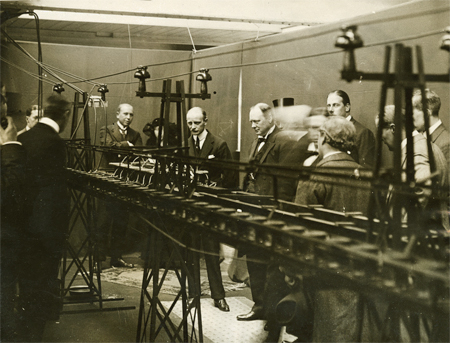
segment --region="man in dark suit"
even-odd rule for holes
[[[208,119],[205,111],[199,107],[193,107],[187,113],[186,118],[188,127],[191,133],[189,140],[189,155],[191,156],[213,160],[232,160],[231,153],[225,141],[219,137],[212,135],[206,128]],[[218,240],[213,237],[208,236],[207,233],[202,233],[201,239],[203,247],[206,253],[205,258],[208,278],[210,285],[212,299],[214,299],[214,306],[220,310],[226,312],[230,310],[225,298],[225,291],[223,287],[219,256],[220,244]],[[233,187],[237,178],[233,178],[233,173],[222,168],[206,166],[205,168],[208,172],[208,179],[220,187]]]
[[[307,205],[314,205],[319,204],[329,209],[342,212],[361,212],[366,215],[369,198],[369,192],[364,189],[350,186],[355,183],[353,176],[353,170],[362,167],[355,162],[347,152],[351,149],[356,139],[356,131],[354,125],[342,118],[338,117],[330,117],[322,126],[319,130],[320,133],[318,142],[319,146],[319,153],[322,158],[316,165],[316,169],[329,168],[347,168],[352,169],[348,176],[349,185],[335,185],[332,181],[341,180],[340,178],[325,176],[318,176],[314,175],[307,181],[299,184],[295,202]]]
[[[427,104],[427,115],[429,119],[429,130],[431,142],[437,145],[444,155],[448,163],[450,163],[449,149],[450,147],[450,134],[443,124],[439,117],[439,112],[441,105],[440,97],[433,91],[429,89],[425,89],[426,100]],[[425,126],[424,113],[422,107],[422,95],[420,91],[415,91],[412,98],[413,108],[413,115],[414,125],[417,131],[425,135]]]
[[[0,126],[1,162],[1,278],[1,342],[11,342],[16,340],[17,324],[17,317],[15,308],[17,283],[19,275],[18,265],[20,261],[21,238],[24,228],[24,201],[25,179],[24,166],[26,157],[24,148],[17,140],[17,130],[13,122],[12,117],[6,116],[7,109],[6,98],[2,93],[2,106],[1,111],[2,119],[6,120],[6,127]]]
[[[118,120],[112,124],[101,128],[99,137],[101,146],[102,145],[115,148],[128,148],[132,146],[141,146],[143,145],[140,133],[132,129],[130,126],[134,118],[134,114],[133,107],[128,104],[120,104],[118,107],[116,116]],[[100,166],[100,169],[107,170],[115,169],[108,164],[111,162],[119,162],[123,158],[122,154],[110,153],[103,154]]]
[[[367,128],[354,119],[350,113],[351,111],[351,106],[348,94],[342,90],[336,90],[329,93],[327,100],[327,109],[329,114],[343,117],[352,122],[356,130],[356,139],[354,147],[350,153],[351,153],[352,158],[364,168],[370,168],[374,165],[375,155],[375,138],[373,133]]]
[[[369,199],[369,191],[363,188],[354,187],[356,182],[353,171],[361,166],[352,159],[347,152],[351,149],[356,139],[356,131],[353,124],[341,117],[331,117],[322,125],[318,142],[319,150],[322,160],[317,163],[316,169],[337,168],[348,168],[349,170],[344,178],[339,178],[327,176],[313,175],[309,180],[299,184],[299,191],[296,196],[296,202],[303,205],[314,205],[319,204],[328,209],[343,212],[359,212],[366,213]],[[355,323],[358,316],[358,309],[359,297],[358,293],[341,286],[328,285],[324,287],[311,286],[304,289],[313,301],[314,312],[313,316],[313,332],[308,341],[323,342],[358,341],[359,328]],[[302,321],[312,320],[312,318],[302,318]],[[363,330],[370,330],[371,328],[364,327]],[[338,180],[341,184],[336,184]]]
[[[122,255],[126,241],[126,232],[129,220],[129,214],[119,203],[107,202],[109,203],[99,202],[100,223],[99,228],[100,260],[105,259],[105,252],[108,239],[108,232],[111,228],[110,245],[110,253],[111,259],[109,264],[113,267],[117,267],[134,268],[133,264],[128,263],[123,259]],[[114,148],[128,148],[134,146],[142,146],[142,139],[139,133],[130,127],[134,117],[133,107],[129,104],[120,104],[117,109],[117,122],[106,127],[100,128],[100,141],[102,145]],[[110,171],[115,169],[108,163],[115,162],[119,162],[125,157],[119,153],[113,152],[105,152],[102,157],[99,169]]]
[[[281,327],[276,323],[275,316],[275,312],[276,304],[285,296],[290,292],[284,280],[284,276],[280,271],[278,267],[278,263],[273,263],[268,259],[267,255],[249,248],[246,252],[247,260],[247,267],[249,272],[250,284],[254,305],[249,313],[237,316],[238,320],[243,321],[267,319],[266,327],[269,332],[268,341],[273,341],[278,339]],[[257,136],[253,142],[250,150],[249,159],[260,164],[268,164],[275,165],[280,163],[288,153],[290,144],[285,140],[277,137],[280,130],[274,123],[272,108],[268,105],[264,103],[258,103],[250,109],[249,120]],[[244,187],[245,190],[261,195],[274,195],[274,189],[273,178],[260,170],[255,170],[246,176]]]
[[[30,130],[20,135],[19,140],[22,144],[27,154],[25,168],[27,181],[26,200],[26,207],[29,211],[28,224],[25,229],[25,233],[21,240],[22,244],[19,284],[20,292],[20,305],[22,318],[21,329],[23,333],[22,342],[41,341],[46,320],[54,320],[58,318],[62,304],[58,295],[59,285],[57,280],[59,265],[65,245],[68,230],[69,210],[69,197],[66,182],[65,166],[66,162],[66,148],[64,142],[58,134],[65,129],[70,113],[70,103],[59,95],[53,95],[47,99],[44,117]]]

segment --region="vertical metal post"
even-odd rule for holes
[[[393,213],[392,231],[393,239],[393,247],[399,249],[401,242],[402,212],[402,203],[398,189],[401,183],[402,177],[402,163],[401,148],[403,124],[403,116],[402,112],[403,100],[403,86],[400,80],[404,80],[404,48],[402,44],[395,44],[396,52],[395,56],[396,60],[395,67],[394,106],[395,105],[394,123],[395,127],[394,138],[394,155],[393,159],[394,175],[393,174],[394,189],[395,193],[392,199]]]

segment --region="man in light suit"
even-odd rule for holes
[[[41,341],[46,320],[55,320],[59,317],[59,313],[62,303],[59,298],[58,270],[68,232],[69,210],[69,196],[67,188],[65,171],[66,155],[66,148],[64,142],[59,135],[67,125],[70,112],[70,103],[59,95],[52,95],[47,99],[44,117],[31,129],[18,137],[26,152],[25,170],[27,179],[26,206],[28,210],[28,224],[25,229],[25,234],[23,238],[19,282],[23,337],[21,341],[26,342]]]
[[[430,178],[431,174],[428,151],[426,140],[424,136],[414,130],[413,135],[414,161],[414,179],[419,188],[421,184],[426,185],[432,184]],[[446,210],[447,206],[446,202],[434,199],[430,197],[429,190],[423,188],[423,196],[419,197],[420,208],[423,212],[422,220],[431,216],[439,225],[447,230],[450,229],[447,212]],[[394,138],[395,128],[394,119],[395,109],[394,105],[389,105],[385,107],[384,118],[384,126],[382,132],[382,140],[392,152],[394,149]],[[448,190],[448,164],[442,152],[436,144],[431,143],[432,150],[435,162],[436,170],[439,174],[437,181],[442,190]],[[406,130],[402,128],[402,168],[404,171],[407,167],[407,147]],[[402,179],[406,180],[406,175],[403,175]]]
[[[275,312],[276,304],[285,296],[290,292],[284,280],[284,274],[281,273],[278,267],[278,263],[274,263],[269,260],[267,255],[255,250],[248,249],[246,252],[252,297],[254,304],[250,312],[246,314],[238,315],[237,319],[241,321],[260,320],[267,319],[266,329],[270,332],[267,341],[277,341],[279,336],[281,327],[276,323],[275,316]],[[268,105],[264,103],[258,103],[250,109],[249,120],[257,136],[253,142],[250,150],[249,159],[260,164],[268,164],[273,165],[278,164],[284,159],[288,152],[291,145],[287,140],[281,139],[278,135],[280,129],[275,125],[272,108]],[[244,190],[255,193],[259,195],[274,195],[274,189],[273,177],[265,173],[261,170],[255,170],[249,173],[244,181]]]
[[[354,119],[351,113],[351,106],[348,94],[342,90],[337,90],[330,92],[327,98],[327,109],[329,114],[343,117],[352,122],[356,130],[356,141],[354,147],[350,153],[355,162],[359,163],[364,168],[370,168],[374,165],[375,155],[375,138],[373,133],[367,128]]]
[[[413,131],[413,139],[414,177],[416,185],[416,205],[414,211],[419,221],[418,226],[426,232],[436,231],[440,231],[447,240],[449,229],[448,214],[446,201],[443,201],[441,197],[434,198],[429,189],[419,187],[422,185],[430,185],[431,181],[430,178],[431,174],[428,150],[426,138],[416,131]],[[395,105],[387,105],[384,111],[384,125],[382,129],[382,140],[392,152],[395,146],[394,141],[394,133],[397,128],[394,123]],[[448,163],[445,159],[444,155],[436,144],[431,143],[432,151],[435,160],[436,170],[439,174],[437,178],[438,185],[442,191],[448,191]],[[425,316],[423,321],[428,321],[428,326],[433,327],[435,340],[442,342],[449,341],[448,318],[439,316],[432,318]],[[402,124],[402,134],[401,153],[402,169],[405,170],[407,166],[407,145],[406,132]],[[396,196],[402,196],[399,194],[389,192],[387,198],[387,204],[393,204]],[[403,213],[402,220],[406,222],[407,218]],[[409,202],[415,199],[410,198],[405,200]],[[404,173],[401,180],[406,181]],[[404,337],[399,337],[400,341],[404,341]],[[378,127],[378,116],[375,121]],[[415,315],[422,316],[421,312]]]
[[[425,88],[426,101],[427,103],[427,115],[429,119],[429,130],[431,142],[438,146],[444,155],[448,163],[450,163],[449,149],[450,147],[450,134],[443,124],[439,117],[439,112],[441,105],[441,101],[439,97],[435,92]],[[413,108],[413,115],[414,125],[417,131],[425,135],[425,126],[424,113],[422,107],[422,95],[420,91],[415,91],[412,98]]]
[[[231,152],[224,140],[210,133],[206,128],[208,119],[205,111],[199,107],[194,107],[187,112],[186,119],[188,127],[191,133],[189,140],[189,155],[195,157],[203,158],[211,160],[232,160]],[[208,278],[210,285],[212,299],[214,299],[214,306],[220,310],[226,312],[230,311],[229,307],[225,299],[225,291],[223,287],[220,267],[219,252],[220,248],[219,241],[213,237],[208,236],[207,233],[202,233],[201,239],[203,247],[206,253],[205,258]],[[208,179],[220,187],[226,187],[230,188],[234,187],[237,177],[233,177],[234,172],[221,168],[206,166],[205,168],[208,172]]]
[[[129,220],[129,213],[121,207],[119,203],[107,202],[99,204],[107,209],[98,211],[104,216],[100,221],[99,233],[100,237],[100,259],[104,261],[104,252],[107,241],[108,232],[111,228],[110,245],[110,257],[111,255],[110,266],[115,267],[133,268],[134,265],[125,261],[122,256],[125,247],[126,239],[126,231]],[[120,104],[117,109],[117,122],[106,127],[102,127],[100,131],[100,141],[102,145],[114,148],[128,148],[134,146],[142,146],[142,140],[141,135],[130,127],[134,117],[133,107],[129,104]],[[99,169],[110,171],[115,169],[108,164],[112,162],[119,162],[124,158],[120,153],[112,152],[105,152],[102,157]]]

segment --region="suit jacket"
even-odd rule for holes
[[[358,188],[352,173],[353,169],[362,167],[354,161],[347,153],[342,152],[326,157],[317,163],[316,169],[337,168],[353,168],[348,173],[348,179],[318,175],[312,175],[309,181],[300,181],[298,185],[295,202],[304,205],[314,205],[319,204],[328,209],[343,212],[361,212],[366,215],[370,195],[370,191],[366,189]],[[343,185],[332,184],[329,182],[343,182]],[[367,182],[360,185],[369,186]]]
[[[138,132],[129,127],[127,129],[127,135],[122,135],[116,122],[112,124],[102,128],[101,127],[99,137],[100,141],[100,145],[107,146],[115,148],[128,148],[131,146],[127,143],[129,142],[136,146],[142,146],[143,144],[141,136]],[[122,154],[112,153],[103,153],[101,159],[99,169],[114,169],[108,164],[111,162],[120,162],[123,158]]]
[[[430,185],[432,180],[427,180],[431,174],[426,139],[423,135],[418,134],[413,137],[414,153],[414,158],[415,180],[418,185],[423,184]],[[448,197],[449,177],[448,163],[440,149],[435,143],[431,144],[436,167],[436,170],[440,173],[437,182],[441,189],[448,191],[443,195]],[[447,211],[447,201],[428,198],[424,203],[426,207],[425,214],[434,215],[436,220],[439,221],[444,228],[450,229],[449,221]],[[407,169],[406,145],[402,150],[402,169]],[[406,182],[406,175],[403,175],[402,179]],[[427,191],[424,191],[425,195],[429,195]],[[403,220],[407,220],[405,216]]]
[[[441,123],[431,135],[431,141],[439,147],[447,161],[447,163],[450,163],[449,149],[450,147],[450,135],[446,128]]]
[[[283,161],[292,147],[292,141],[286,139],[277,135],[281,131],[277,126],[274,131],[269,136],[264,145],[255,157],[252,156],[256,148],[258,141],[257,137],[253,142],[250,150],[249,157],[250,161],[254,160],[260,164],[277,165]],[[244,182],[244,189],[250,192],[253,192],[260,195],[274,195],[273,177],[265,173],[264,170],[255,170],[251,175],[247,175],[246,179]]]
[[[232,160],[231,152],[226,143],[223,139],[214,135],[207,131],[207,135],[204,142],[199,156],[195,151],[195,143],[192,136],[190,137],[188,142],[189,146],[189,156],[198,157],[210,160]],[[238,183],[238,176],[235,171],[217,167],[206,166],[202,169],[208,170],[208,177],[212,182],[216,182],[218,187],[235,188]]]
[[[69,205],[69,197],[67,188],[65,168],[66,162],[66,148],[64,142],[53,128],[43,123],[38,123],[30,130],[17,137],[22,144],[27,154],[25,168],[27,185],[26,198],[26,207],[29,214],[27,230],[28,238],[41,242],[49,252],[61,253],[64,248],[64,243],[68,229]]]
[[[374,165],[375,159],[375,138],[373,133],[367,128],[361,124],[352,117],[351,121],[354,125],[356,130],[356,137],[355,148],[351,152],[352,158],[364,168],[370,168]]]
[[[6,239],[11,239],[15,240],[19,237],[24,224],[23,220],[24,218],[23,214],[25,210],[24,205],[25,198],[24,194],[25,188],[25,171],[24,167],[26,159],[25,151],[22,145],[16,144],[7,144],[1,146],[1,232],[2,242]]]

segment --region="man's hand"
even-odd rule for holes
[[[4,129],[0,125],[0,143],[3,144],[7,142],[16,141],[17,141],[17,130],[15,125],[11,116],[6,116],[8,122],[8,126]]]

